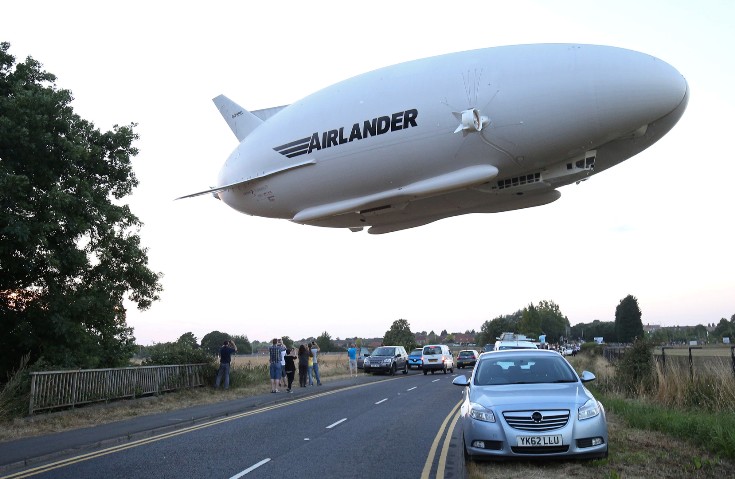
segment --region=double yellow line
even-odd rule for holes
[[[429,479],[431,471],[440,441],[444,438],[444,440],[437,467],[436,479],[443,479],[446,465],[446,460],[451,439],[456,425],[459,418],[459,407],[463,401],[459,401],[450,412],[444,420],[439,429],[435,437],[430,450],[421,475],[421,479]],[[449,423],[449,429],[446,428]]]
[[[366,383],[321,393],[306,397],[264,407],[259,409],[217,419],[193,426],[147,438],[133,441],[128,443],[73,457],[5,476],[1,476],[0,479],[18,479],[25,478],[96,458],[159,441],[206,428],[227,422],[284,407],[297,403],[323,397],[343,391],[367,386],[373,383]]]

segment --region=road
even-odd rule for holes
[[[269,404],[148,437],[55,459],[51,462],[22,469],[0,479],[29,477],[70,479],[95,477],[114,478],[148,477],[163,478],[221,478],[292,477],[300,479],[341,477],[464,478],[464,466],[456,421],[462,389],[452,385],[453,374],[425,375],[411,371],[408,375],[386,376],[376,381],[366,378],[344,381],[340,387],[296,389],[297,394],[278,393]]]

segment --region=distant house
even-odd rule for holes
[[[661,329],[661,325],[656,324],[654,325],[648,324],[643,326],[644,333],[653,333],[658,331]]]

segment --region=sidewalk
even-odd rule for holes
[[[325,382],[320,387],[294,388],[292,393],[264,394],[216,403],[194,406],[174,411],[137,417],[111,423],[0,443],[0,474],[8,474],[25,467],[38,465],[59,458],[74,454],[80,454],[102,447],[108,447],[127,442],[155,436],[170,431],[272,404],[291,400],[298,397],[304,397],[331,390],[339,389],[372,381],[373,376],[361,375],[357,378],[348,378]]]

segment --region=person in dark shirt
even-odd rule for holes
[[[285,369],[287,380],[287,392],[292,393],[292,384],[294,380],[295,374],[295,361],[297,357],[296,352],[294,348],[288,348],[284,357],[285,363]]]
[[[220,360],[220,364],[215,383],[215,388],[218,388],[224,375],[224,388],[226,391],[229,387],[230,379],[229,372],[230,374],[231,355],[237,351],[236,345],[230,340],[225,340],[219,352]]]

